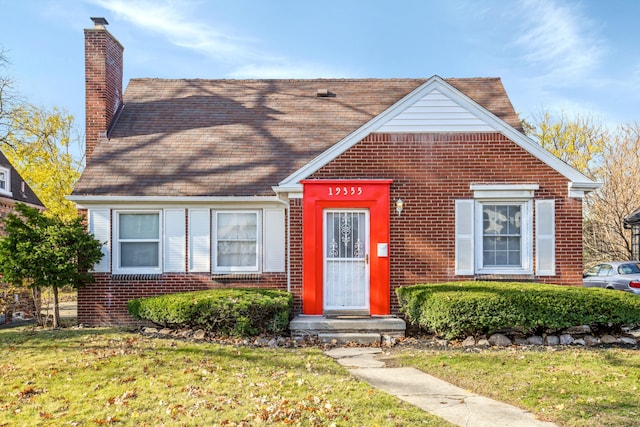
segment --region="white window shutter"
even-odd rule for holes
[[[210,272],[211,235],[210,224],[210,209],[189,209],[189,272]]]
[[[474,275],[474,200],[455,200],[455,275]]]
[[[164,220],[165,224],[164,231],[164,271],[169,272],[186,272],[186,234],[185,209],[166,209],[164,215]]]
[[[555,200],[535,200],[536,228],[536,274],[540,276],[552,276],[556,274],[555,269]]]
[[[263,240],[264,266],[263,271],[268,272],[285,272],[285,211],[282,209],[264,209],[264,225],[263,230],[264,236]]]
[[[91,209],[89,212],[89,232],[92,233],[95,238],[102,243],[102,248],[103,258],[94,267],[93,272],[109,272],[110,270],[111,255],[110,250],[110,209]]]

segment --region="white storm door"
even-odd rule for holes
[[[367,210],[324,210],[324,240],[323,244],[324,262],[323,282],[324,310],[369,310],[369,267],[368,263],[369,231],[369,214]]]

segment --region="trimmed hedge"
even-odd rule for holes
[[[533,333],[539,334],[547,329],[562,329],[578,325],[589,325],[596,328],[607,328],[640,323],[640,297],[623,292],[603,289],[527,283],[478,282],[456,282],[437,284],[424,284],[397,288],[397,293],[401,309],[409,322],[423,329],[448,339],[470,335],[488,334],[507,329],[516,329],[526,334]]]
[[[128,312],[137,320],[147,320],[159,326],[170,328],[196,328],[214,332],[221,335],[248,336],[264,333],[281,333],[286,331],[292,313],[293,297],[290,293],[276,290],[226,288],[201,291],[171,294],[130,300],[127,305]]]

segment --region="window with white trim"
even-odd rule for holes
[[[530,234],[532,230],[532,225],[530,219],[531,201],[518,202],[504,201],[483,201],[476,204],[476,233],[475,237],[477,248],[477,257],[476,270],[480,273],[531,273],[531,257],[532,251]]]
[[[10,173],[9,169],[1,167],[0,168],[0,193],[10,193]]]
[[[537,275],[555,275],[555,251],[554,200],[536,200],[536,235],[534,235],[534,193],[538,188],[538,184],[472,184],[470,189],[473,191],[474,199],[455,200],[455,275],[502,275],[517,274],[531,275],[535,264]],[[536,243],[536,252],[534,261],[534,239]]]
[[[260,256],[261,240],[261,220],[259,211],[215,211],[213,217],[213,243],[212,264],[214,272],[259,272],[261,264]]]
[[[159,211],[121,211],[116,213],[115,239],[116,243],[116,264],[114,269],[116,273],[158,273],[162,271],[161,258],[162,254],[161,237],[161,215]]]

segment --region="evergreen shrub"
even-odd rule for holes
[[[128,312],[137,320],[147,320],[159,326],[170,328],[186,328],[203,329],[220,335],[251,336],[263,333],[281,333],[287,330],[292,313],[293,299],[292,295],[284,290],[224,288],[220,289],[161,295],[130,300],[127,305]]]
[[[530,283],[474,282],[455,282],[436,284],[422,284],[397,288],[397,293],[401,309],[408,322],[424,330],[448,339],[474,335],[489,334],[506,330],[516,330],[526,334],[539,334],[549,329],[558,330],[578,325],[588,325],[597,329],[608,329],[640,323],[640,297],[625,292],[594,288],[588,288]]]

